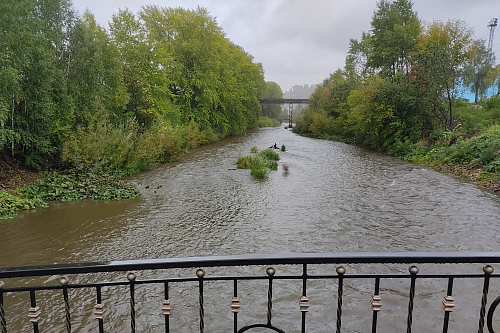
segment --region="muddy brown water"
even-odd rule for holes
[[[228,138],[220,142],[191,150],[180,162],[162,166],[129,179],[143,194],[132,200],[51,203],[49,208],[23,213],[11,220],[1,221],[0,267],[8,267],[130,259],[262,253],[317,252],[456,251],[500,251],[500,197],[471,183],[365,149],[340,143],[301,137],[281,128],[268,128],[249,132],[245,135]],[[415,332],[442,332],[441,301],[446,289],[446,281],[417,280],[414,321]],[[373,281],[346,282],[344,294],[343,332],[365,332],[370,330],[371,320],[370,298],[373,292]],[[335,326],[336,298],[336,282],[311,281],[309,289],[311,306],[308,316],[309,332],[332,332]],[[406,328],[408,280],[382,281],[383,309],[379,317],[379,331],[398,332]],[[456,310],[451,314],[450,330],[464,332],[477,330],[482,280],[455,282]],[[232,290],[231,285],[213,282],[207,287],[206,304],[205,332],[230,332],[232,314],[229,308]],[[298,309],[301,283],[276,282],[273,322],[288,332],[300,332],[300,313]],[[286,146],[286,152],[280,152],[279,170],[271,172],[267,181],[254,180],[249,170],[238,170],[235,165],[238,155],[247,155],[253,145],[263,149],[275,143]],[[178,283],[171,291],[175,306],[171,321],[173,332],[198,332],[196,286]],[[162,293],[161,288],[140,286],[138,290],[137,328],[141,332],[161,332],[163,321],[159,305]],[[241,282],[240,291],[243,304],[239,323],[244,324],[265,321],[266,289],[259,283]],[[117,288],[103,292],[108,306],[107,332],[129,331],[127,288]],[[97,324],[91,314],[95,296],[92,291],[71,291],[73,332],[96,331]],[[31,327],[26,316],[29,303],[29,294],[9,295],[5,299],[9,332],[29,332]],[[40,326],[43,332],[62,331],[64,326],[61,296],[40,292],[40,304],[45,307]],[[124,279],[124,274],[86,277],[71,277],[72,281],[99,281],[110,278]],[[448,267],[423,265],[420,269],[428,273],[458,269],[457,265]],[[489,303],[499,294],[499,279],[492,279]],[[265,267],[238,269],[245,274],[263,274]],[[300,273],[300,267],[277,267],[278,272]],[[58,276],[40,279],[40,283],[57,284]],[[391,272],[408,270],[406,265],[386,267]],[[334,272],[335,267],[316,267],[317,272]],[[146,272],[147,277],[165,276],[166,272]],[[481,265],[465,268],[474,273],[481,272]],[[216,274],[232,273],[215,268],[206,272]],[[367,267],[347,266],[348,271],[361,271]],[[184,270],[174,275],[193,275],[195,270]],[[7,282],[24,285],[25,280]],[[285,164],[289,167],[286,174],[281,167]]]

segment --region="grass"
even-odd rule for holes
[[[268,178],[270,170],[277,170],[278,166],[279,154],[274,151],[270,149],[267,149],[259,152],[256,146],[251,148],[251,155],[243,156],[239,155],[237,163],[237,168],[242,169],[251,169],[251,175],[258,179],[264,179]]]

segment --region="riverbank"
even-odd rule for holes
[[[440,138],[425,138],[415,144],[406,144],[404,155],[385,153],[388,155],[400,158],[413,164],[431,167],[444,174],[452,175],[472,182],[479,186],[494,192],[500,192],[500,125],[492,125],[472,135],[458,132],[451,134],[447,133]],[[307,137],[313,137],[327,140],[344,142],[350,144],[357,144],[338,136],[321,135],[321,136],[314,135],[300,134]]]
[[[434,169],[440,172],[456,176],[470,181],[493,192],[500,192],[500,179],[499,181],[500,175],[497,173],[490,173],[484,170],[483,166],[477,165],[472,166],[464,165],[457,165],[451,163],[445,164],[433,167]]]
[[[40,177],[40,173],[31,171],[25,167],[20,166],[17,161],[13,158],[7,155],[0,153],[0,191],[6,191],[13,190],[27,184],[31,183],[35,181]]]

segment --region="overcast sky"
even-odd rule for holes
[[[73,0],[74,7],[82,14],[88,8],[103,27],[107,28],[113,12],[127,8],[137,13],[143,5],[153,4],[164,7],[180,7],[193,9],[198,6],[207,8],[211,15],[215,17],[229,39],[242,47],[258,61],[263,64],[266,81],[273,81],[279,84],[284,91],[288,91],[293,85],[315,84],[321,82],[333,72],[344,65],[350,38],[360,39],[362,32],[370,30],[371,17],[376,7],[377,0]],[[465,21],[475,32],[476,38],[483,38],[487,41],[489,37],[488,23],[495,17],[500,19],[500,0],[414,0],[414,9],[420,19],[429,22],[436,20],[443,21],[458,19]],[[500,58],[500,28],[497,28],[494,40],[494,48],[497,58]]]

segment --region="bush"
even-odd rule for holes
[[[267,149],[262,151],[258,154],[261,156],[265,159],[269,160],[273,160],[275,161],[279,160],[279,154],[275,152],[276,151],[269,149]]]
[[[100,175],[89,173],[80,173],[72,172],[64,173],[52,172],[32,183],[13,191],[21,198],[29,200],[58,201],[67,201],[89,199],[114,199],[133,198],[139,196],[140,192],[134,188],[125,184],[118,176],[107,174]]]
[[[251,175],[258,179],[265,179],[267,178],[270,171],[270,169],[265,167],[262,167],[258,168],[252,168],[251,171]]]
[[[267,149],[257,154],[258,150],[255,146],[251,148],[251,154],[247,156],[239,156],[237,163],[237,168],[244,169],[251,169],[251,175],[259,179],[263,179],[267,178],[270,170],[277,170],[278,166],[277,160],[279,160],[279,154],[270,149]]]
[[[276,171],[278,168],[278,162],[276,161],[268,161],[266,164],[267,167],[271,170]]]
[[[261,128],[264,127],[275,127],[280,126],[280,121],[276,119],[267,117],[268,116],[259,117],[259,118],[257,122],[257,126]]]
[[[79,127],[76,132],[64,143],[62,160],[80,172],[98,173],[112,173],[119,172],[130,174],[154,167],[159,164],[178,160],[188,149],[207,143],[217,141],[220,137],[212,130],[200,131],[198,125],[192,121],[185,127],[172,128],[167,120],[158,119],[152,123],[151,127],[141,131],[137,122],[132,119],[121,125],[114,125],[109,122],[106,117],[97,115],[89,121],[87,127]]]
[[[0,191],[0,220],[5,219],[11,218],[16,215],[18,210],[24,210],[33,209],[37,207],[45,207],[46,205],[42,200],[38,199],[24,199],[8,193],[4,191]]]

